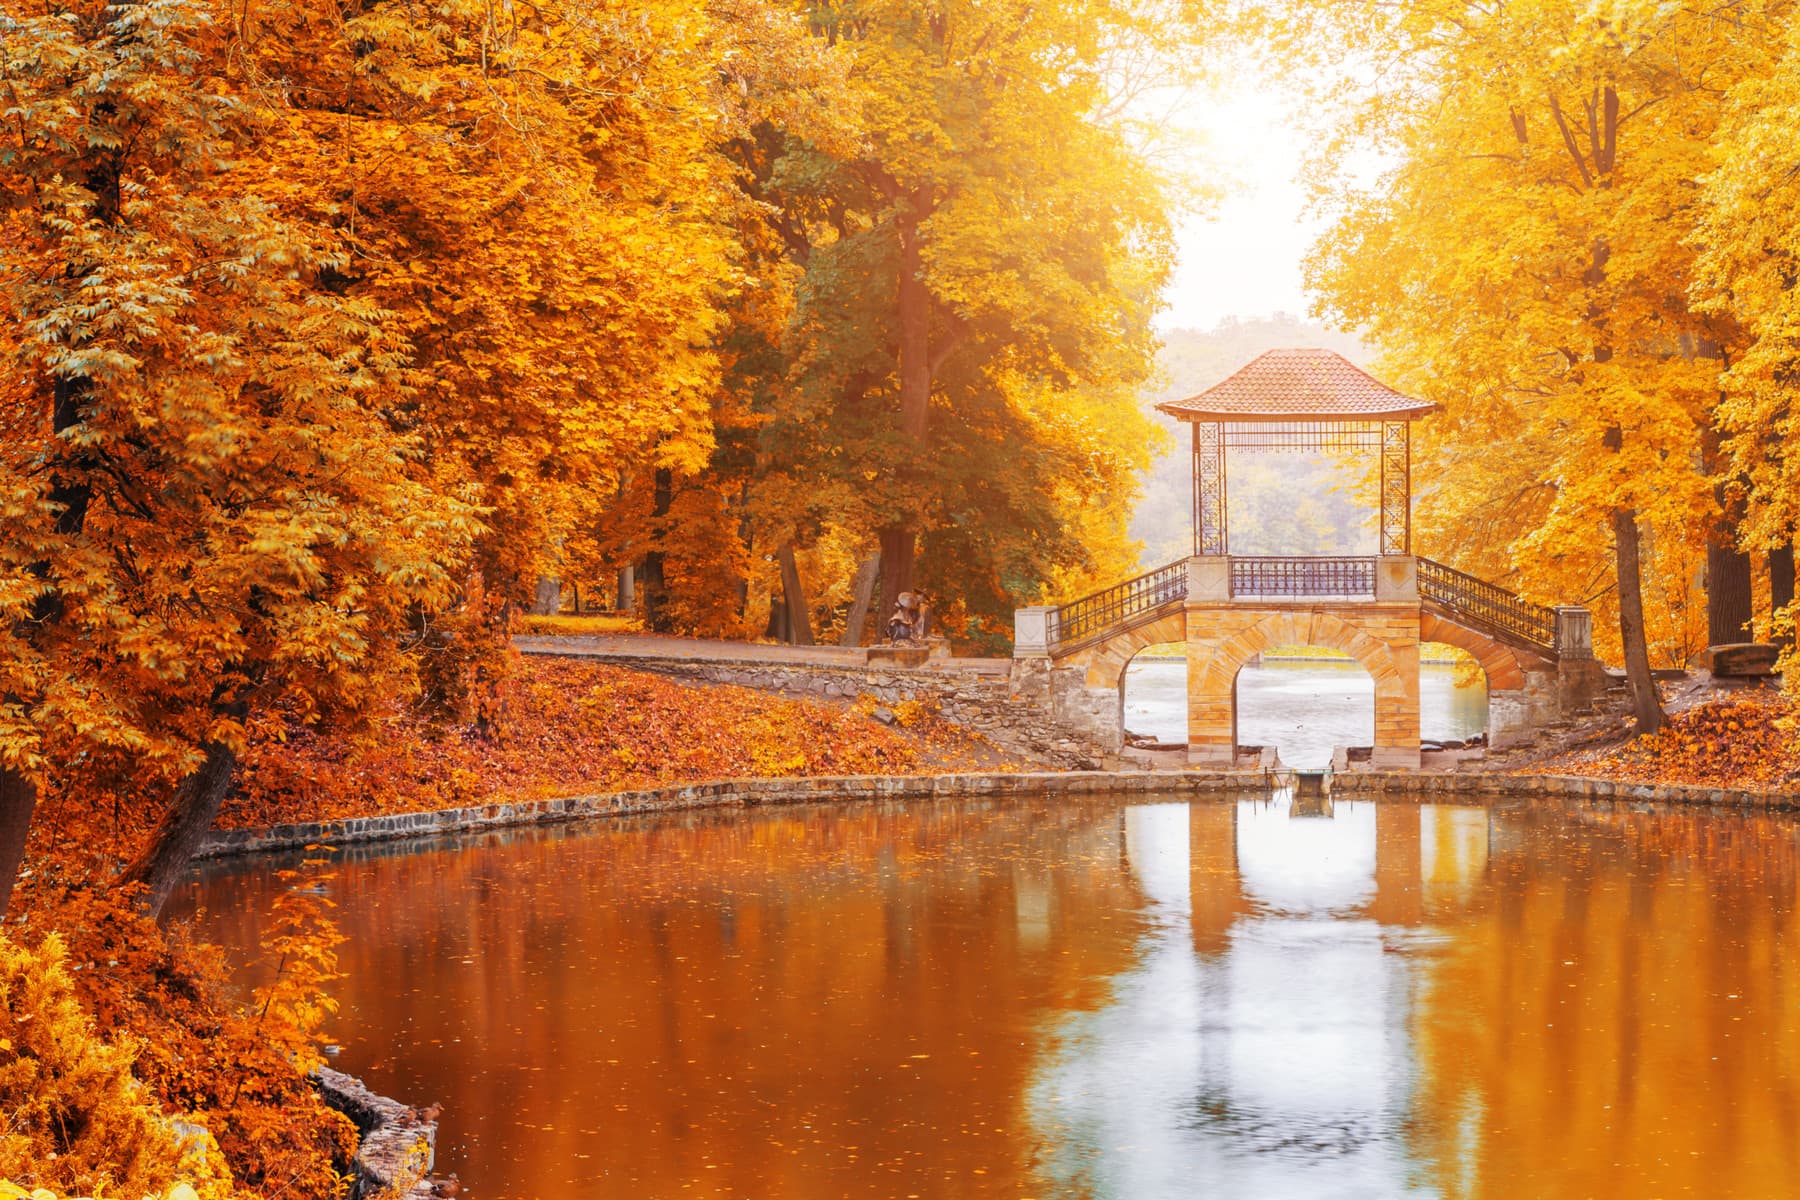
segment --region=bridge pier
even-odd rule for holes
[[[1346,599],[1340,603],[1258,601],[1253,608],[1244,601],[1190,603],[1185,610],[1188,663],[1188,739],[1190,764],[1227,770],[1234,763],[1237,740],[1237,673],[1260,652],[1279,646],[1317,646],[1344,651],[1368,671],[1375,685],[1375,732],[1372,765],[1384,769],[1416,768],[1419,764],[1419,609],[1416,601],[1371,602]]]

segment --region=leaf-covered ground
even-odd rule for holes
[[[779,697],[739,687],[689,685],[617,667],[570,660],[524,659],[502,687],[491,729],[435,726],[411,716],[390,718],[357,738],[324,736],[292,727],[270,728],[243,757],[239,786],[220,817],[222,827],[238,827],[425,810],[719,778],[904,773],[972,768],[995,762],[992,747],[961,732],[918,703],[896,705],[892,726],[876,720],[868,698],[848,707]]]
[[[1800,716],[1790,698],[1771,692],[1758,692],[1735,698],[1709,701],[1671,715],[1663,732],[1598,750],[1572,752],[1525,768],[1533,773],[1563,773],[1634,782],[1770,789],[1800,783]]]

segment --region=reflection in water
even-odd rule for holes
[[[1237,681],[1238,739],[1244,745],[1277,746],[1283,763],[1294,768],[1326,766],[1337,746],[1365,746],[1373,744],[1374,696],[1372,680],[1359,664],[1344,662],[1275,661],[1241,670]],[[1169,743],[1186,742],[1186,667],[1183,661],[1135,659],[1128,667],[1124,687],[1124,716],[1127,729]],[[1484,732],[1487,721],[1487,689],[1479,680],[1458,687],[1454,665],[1428,662],[1421,665],[1421,737],[1433,741],[1459,741]]]
[[[441,1159],[476,1197],[668,1196],[1494,1196],[1785,1196],[1800,1173],[1800,979],[1795,911],[1800,842],[1789,819],[1527,805],[1499,809],[1334,802],[1328,816],[1297,811],[1283,794],[1239,801],[903,804],[685,816],[351,852],[332,885],[347,934],[343,1066],[395,1095],[447,1104]],[[263,866],[205,880],[203,931],[231,946],[251,946],[273,882]]]

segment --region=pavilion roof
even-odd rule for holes
[[[1321,349],[1280,349],[1268,351],[1216,385],[1198,395],[1157,405],[1158,410],[1186,421],[1327,421],[1412,420],[1438,410],[1435,404],[1410,398],[1390,389],[1336,353]]]

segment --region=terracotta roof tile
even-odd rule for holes
[[[1182,419],[1270,420],[1369,419],[1379,417],[1413,419],[1435,411],[1437,406],[1393,391],[1334,352],[1321,349],[1280,349],[1266,352],[1218,384],[1196,396],[1157,405],[1159,410]]]

